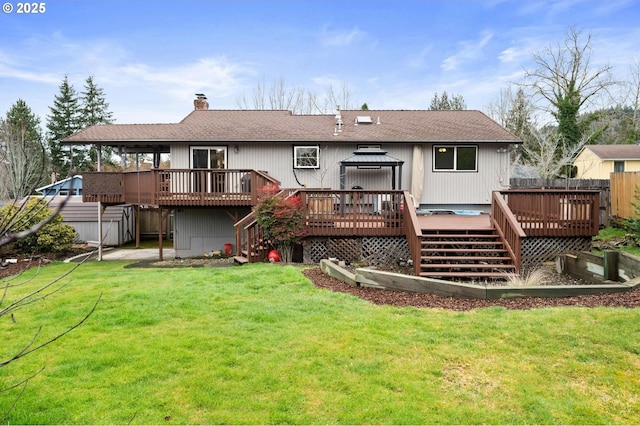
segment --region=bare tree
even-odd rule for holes
[[[285,80],[281,78],[268,87],[264,81],[258,83],[253,90],[252,102],[250,103],[243,92],[237,99],[237,104],[240,109],[271,110],[287,110],[291,111],[295,114],[321,114],[335,111],[338,105],[347,110],[351,108],[350,92],[347,84],[343,82],[338,93],[331,85],[327,88],[326,92],[323,96],[319,96],[315,93],[300,87],[291,87],[286,84]]]
[[[3,199],[12,198],[22,198],[30,193],[33,188],[33,184],[41,182],[45,163],[45,150],[40,141],[28,141],[26,137],[26,128],[22,126],[15,128],[10,122],[0,119],[0,174],[1,186],[0,193]]]
[[[543,178],[566,178],[570,177],[570,170],[573,165],[575,159],[589,139],[589,137],[584,137],[575,144],[570,144],[555,130],[546,127],[545,129],[532,131],[532,143],[522,147],[524,152],[518,154],[515,163],[519,163],[530,166]]]
[[[581,33],[572,27],[567,33],[564,43],[554,47],[549,46],[532,57],[537,68],[530,70],[525,70],[526,85],[532,89],[535,93],[549,104],[548,110],[558,122],[558,130],[561,136],[567,139],[569,144],[576,144],[580,141],[585,129],[578,120],[581,108],[595,101],[597,96],[607,91],[612,86],[617,84],[611,77],[611,66],[607,65],[595,69],[591,63],[591,34],[587,35],[586,40],[581,39]]]
[[[7,111],[5,119],[0,119],[0,195],[4,199],[19,199],[30,194],[33,189],[43,182],[46,159],[46,154],[42,139],[39,123],[39,119],[31,110],[24,100],[20,99]]]

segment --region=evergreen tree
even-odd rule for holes
[[[76,91],[65,76],[60,86],[60,90],[59,94],[55,96],[53,105],[50,109],[51,113],[47,118],[47,128],[48,132],[47,139],[51,160],[52,171],[59,177],[63,177],[68,175],[70,170],[83,169],[89,161],[87,149],[83,147],[74,147],[67,149],[60,144],[62,140],[81,129],[81,121],[80,117],[81,109]]]
[[[19,199],[31,194],[33,190],[46,181],[44,173],[46,159],[45,150],[43,146],[39,119],[31,110],[24,100],[20,99],[7,111],[5,120],[0,120],[0,186],[0,194],[4,197],[8,197],[12,199]]]
[[[459,94],[450,98],[445,90],[442,95],[440,97],[436,91],[430,105],[430,110],[463,110],[467,109],[463,96]]]
[[[535,128],[532,117],[533,110],[533,106],[526,96],[522,88],[518,88],[504,119],[504,127],[520,138],[524,143],[518,147],[518,154],[522,156],[525,161],[531,160],[526,153],[531,150],[535,151],[536,141],[532,133]]]
[[[109,109],[103,89],[98,87],[95,83],[92,76],[86,78],[84,90],[81,94],[82,107],[81,122],[81,128],[85,128],[94,125],[105,124],[109,124],[113,123],[113,114]],[[112,164],[113,150],[111,147],[102,147],[102,163]],[[97,161],[97,149],[92,145],[89,150],[90,163],[95,164]]]

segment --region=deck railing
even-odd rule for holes
[[[597,234],[599,229],[599,190],[507,190],[499,192],[527,236],[577,237],[582,236],[593,236]]]
[[[83,201],[101,201],[108,204],[128,203],[167,206],[251,206],[256,204],[259,191],[266,184],[278,184],[279,182],[263,172],[251,170],[211,169],[153,169],[153,170],[130,172],[83,172]]]
[[[401,191],[330,190],[319,190],[301,189],[296,191],[284,189],[280,194],[284,197],[300,195],[305,211],[305,237],[320,236],[393,236],[405,234],[406,220],[405,213],[409,208],[416,222],[415,213],[406,193]],[[261,261],[266,258],[268,251],[253,212],[235,224],[236,232],[236,254],[246,256],[250,262]]]
[[[516,268],[516,273],[520,272],[521,264],[521,241],[526,235],[505,201],[501,194],[497,192],[492,192],[491,219],[492,224],[496,229],[502,240]]]
[[[312,236],[387,236],[404,235],[404,218],[404,193],[400,191],[336,190],[311,190],[305,189],[300,191],[307,221],[307,235]]]

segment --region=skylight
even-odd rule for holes
[[[357,116],[356,119],[356,124],[372,124],[372,121],[371,116]]]

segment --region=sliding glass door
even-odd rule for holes
[[[192,184],[195,192],[225,192],[225,173],[216,172],[216,170],[222,170],[226,168],[227,151],[226,147],[212,146],[207,147],[191,147],[191,169],[204,169],[201,171],[194,171]]]

